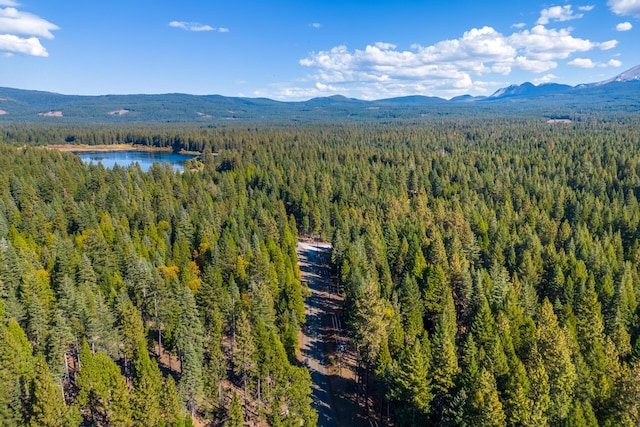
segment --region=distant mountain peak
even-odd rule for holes
[[[546,83],[538,85],[535,85],[529,82],[525,82],[520,85],[515,84],[498,90],[492,94],[489,98],[498,98],[522,96],[540,96],[552,93],[562,92],[571,88],[571,86],[553,83]]]
[[[608,84],[614,82],[623,82],[640,81],[640,65],[631,68],[625,71],[610,79],[606,80],[596,83],[596,85],[601,85]]]

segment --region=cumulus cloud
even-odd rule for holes
[[[576,58],[568,62],[568,66],[569,65],[581,68],[589,69],[597,67],[601,68],[612,67],[620,67],[622,64],[622,62],[613,58],[606,63],[595,62],[588,58]]]
[[[338,91],[339,90],[335,87],[331,85],[324,84],[320,82],[316,82],[316,86],[315,84],[316,89],[322,92],[332,92],[334,93]]]
[[[586,58],[575,58],[575,59],[567,63],[570,65],[581,68],[585,68],[589,69],[591,68],[595,68],[597,64],[590,59]]]
[[[18,10],[14,6],[18,5],[14,0],[0,0],[0,6],[8,6],[4,8],[0,7],[0,52],[7,56],[11,56],[14,54],[20,54],[44,57],[48,56],[48,53],[41,43],[39,38],[54,39],[52,31],[59,30],[58,26],[36,15]]]
[[[603,50],[611,49],[617,45],[617,40],[598,42],[572,36],[572,28],[552,29],[539,24],[530,29],[518,30],[509,35],[505,35],[488,26],[468,30],[459,38],[441,41],[429,46],[414,44],[408,49],[402,49],[392,43],[380,42],[370,44],[360,49],[350,49],[344,45],[336,46],[328,50],[313,52],[298,62],[313,71],[307,78],[308,83],[322,83],[312,88],[315,95],[323,88],[340,89],[339,93],[347,94],[351,91],[358,91],[350,95],[365,98],[379,98],[383,96],[398,96],[410,93],[431,94],[456,96],[470,91],[481,92],[489,90],[490,84],[481,78],[486,75],[510,75],[515,69],[539,74],[558,68],[558,61],[570,58],[574,54],[598,49]],[[580,58],[571,61],[571,65],[581,67],[607,66],[611,64],[596,64]],[[284,89],[279,92],[284,98],[293,95]],[[548,74],[537,81],[550,80],[554,75]],[[297,91],[298,95],[309,92]]]
[[[572,37],[570,29],[548,29],[542,25],[538,25],[529,30],[524,30],[510,36],[510,44],[520,50],[524,52],[526,58],[531,60],[542,61],[552,61],[558,59],[565,59],[573,53],[588,51],[598,45],[586,39]]]
[[[624,22],[617,24],[616,29],[616,30],[622,32],[631,30],[633,27],[631,23],[629,22]]]
[[[15,34],[53,39],[54,37],[51,31],[60,29],[59,27],[35,15],[25,12],[20,11],[12,7],[3,8],[5,9],[0,8],[0,33],[9,34]]]
[[[552,21],[557,21],[562,22],[582,18],[584,14],[574,14],[571,5],[567,5],[563,6],[557,6],[551,7],[547,9],[543,9],[539,18],[536,23],[540,25],[545,25]]]
[[[209,25],[203,24],[196,22],[174,21],[169,22],[169,26],[176,28],[182,29],[186,31],[198,32],[215,31],[217,29]],[[217,31],[224,32],[228,32],[228,29],[222,28]]]
[[[322,28],[323,25],[321,23],[315,22],[313,24],[312,22],[309,26],[313,28],[318,29]]]
[[[607,3],[611,10],[613,12],[618,15],[624,15],[633,16],[640,19],[640,0],[609,0]]]
[[[539,78],[533,79],[532,82],[537,85],[542,84],[550,83],[554,80],[557,79],[557,76],[553,74],[547,74]]]
[[[363,99],[374,99],[415,94],[451,97],[468,93],[491,93],[498,87],[508,84],[504,77],[516,72],[527,72],[540,75],[531,80],[538,84],[545,83],[558,79],[556,75],[548,72],[558,68],[560,62],[576,67],[588,68],[621,66],[620,61],[613,59],[607,62],[596,62],[584,57],[586,53],[595,50],[610,50],[617,46],[618,40],[595,41],[574,36],[572,28],[548,28],[545,24],[578,19],[593,9],[592,5],[578,7],[575,12],[571,5],[550,7],[541,11],[539,21],[531,27],[521,23],[512,24],[512,32],[504,34],[489,26],[470,29],[457,38],[442,40],[430,45],[414,44],[408,47],[400,47],[391,42],[379,41],[354,49],[342,44],[325,50],[311,52],[305,57],[299,60],[299,64],[309,70],[309,74],[292,84],[273,85],[268,93],[256,91],[255,95],[291,99],[299,99],[336,93]]]
[[[11,56],[16,53],[34,56],[47,57],[48,53],[44,47],[41,44],[39,39],[35,37],[23,38],[14,35],[4,34],[0,34],[0,52],[5,52],[7,56]]]

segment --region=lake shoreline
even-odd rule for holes
[[[64,152],[85,153],[119,152],[160,152],[171,153],[172,151],[171,147],[157,147],[141,145],[125,144],[104,144],[98,145],[76,144],[49,144],[45,148]],[[192,155],[199,155],[202,153],[195,151],[180,150],[177,154]]]

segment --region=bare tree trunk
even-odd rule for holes
[[[244,398],[244,408],[245,418],[247,414],[247,387],[246,372],[243,376],[243,380]]]
[[[257,394],[259,403],[261,404],[262,403],[261,396],[261,381],[259,377],[258,379]]]
[[[365,410],[368,416],[369,410],[369,387],[368,382],[369,378],[369,362],[367,362],[365,366],[365,371],[364,388],[365,406]]]

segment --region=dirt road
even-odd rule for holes
[[[331,284],[327,262],[330,252],[330,244],[325,243],[316,245],[311,242],[300,241],[297,246],[298,258],[303,280],[307,283],[312,294],[305,302],[307,319],[303,332],[301,347],[301,355],[303,362],[309,369],[313,383],[313,407],[318,413],[318,425],[324,427],[337,427],[324,351],[324,345],[325,339],[323,331],[324,317],[331,314],[327,312],[330,308],[328,292]]]
[[[374,427],[378,424],[366,415],[359,401],[355,379],[356,353],[350,348],[349,340],[342,321],[341,314],[343,302],[336,285],[331,277],[329,264],[331,247],[329,243],[318,243],[303,240],[298,243],[297,252],[303,279],[308,285],[312,295],[306,300],[307,321],[301,337],[301,360],[309,369],[313,383],[313,406],[319,414],[318,425],[324,427]]]

